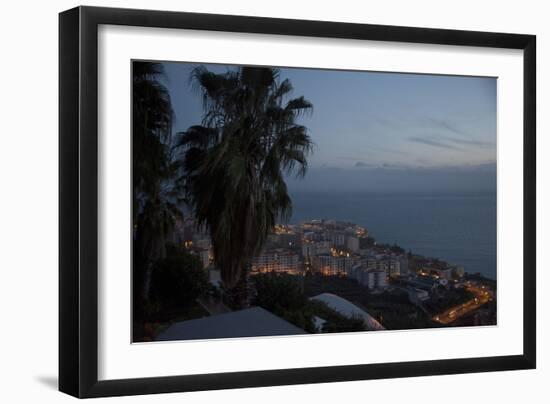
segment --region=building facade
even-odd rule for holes
[[[327,276],[342,275],[346,275],[352,267],[353,263],[352,257],[348,256],[334,256],[330,254],[320,254],[311,257],[311,264],[313,271],[320,273]]]
[[[387,274],[385,270],[368,270],[360,264],[355,264],[347,274],[350,278],[355,279],[358,283],[371,289],[385,289],[388,285],[388,278]]]
[[[281,272],[291,274],[301,274],[300,262],[298,254],[282,249],[278,249],[276,250],[266,251],[254,258],[251,265],[252,273]]]

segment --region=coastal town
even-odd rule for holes
[[[277,225],[269,236],[261,253],[250,264],[249,285],[258,285],[261,279],[260,287],[251,287],[251,309],[234,311],[223,301],[223,294],[218,293],[221,287],[220,274],[213,263],[212,246],[209,235],[198,230],[193,218],[178,223],[175,230],[176,243],[183,246],[187,252],[199,258],[202,268],[206,272],[213,291],[209,296],[198,299],[206,317],[182,322],[195,330],[203,327],[216,316],[235,317],[230,323],[238,327],[239,322],[251,322],[244,313],[253,309],[262,310],[261,321],[269,323],[268,316],[276,316],[290,323],[286,332],[273,332],[272,334],[285,333],[395,330],[463,326],[496,325],[496,281],[465,271],[464,267],[433,258],[421,256],[398,246],[378,243],[365,228],[353,223],[330,220],[312,220],[293,225]],[[277,298],[263,296],[276,286],[262,278],[288,282],[286,287],[295,286],[307,303],[300,312],[283,310],[269,302]],[[173,327],[156,339],[175,339],[188,338],[181,329],[173,336]],[[304,321],[295,319],[311,315],[313,326]]]
[[[370,118],[348,133],[345,143],[322,132],[340,117],[339,108],[350,102],[349,90],[320,92],[317,82],[308,88],[311,71],[265,66],[190,64],[184,69],[176,62],[134,61],[132,65],[133,112],[132,340],[136,342],[417,329],[495,325],[497,321],[497,283],[494,274],[495,165],[479,167],[479,176],[469,169],[472,155],[453,144],[441,146],[452,154],[428,161],[418,171],[409,165],[425,159],[441,144],[400,131],[403,137],[383,136],[394,139],[388,150],[402,149],[416,153],[416,158],[405,164],[390,151],[383,161],[356,151],[356,145],[371,141],[375,134],[363,131],[372,124]],[[345,73],[358,87],[368,82],[386,86],[390,77],[369,72]],[[388,219],[396,222],[387,228],[408,236],[370,233]],[[369,108],[379,102],[366,91],[353,91],[354,95],[366,96],[365,102],[351,103]],[[315,104],[322,106],[337,95],[340,100],[324,113],[312,114]],[[417,86],[418,95],[427,92],[425,82],[414,75],[403,78]],[[461,194],[472,186],[488,192],[488,197],[476,198]],[[361,199],[359,214],[350,207],[348,197],[357,192]],[[494,162],[495,147],[488,147],[483,161]],[[483,125],[483,144],[492,145],[491,134]],[[461,252],[452,259],[465,262],[449,262],[444,250]],[[449,99],[438,83],[436,99]],[[401,114],[402,110],[386,112],[388,122]],[[341,157],[341,145],[358,158]],[[397,192],[397,198],[377,198],[387,191]],[[396,106],[403,100],[400,90],[393,95]],[[294,95],[292,81],[305,91]],[[289,190],[316,190],[307,196]],[[318,71],[331,81],[335,72]],[[394,236],[405,245],[387,244]],[[172,104],[172,94],[187,102]],[[457,166],[448,171],[447,161],[456,161]],[[429,198],[415,194],[429,190]],[[486,97],[485,90],[471,99]],[[445,196],[431,198],[442,190]]]

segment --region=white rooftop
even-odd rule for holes
[[[331,293],[323,293],[310,298],[312,300],[318,300],[323,302],[331,309],[348,318],[357,317],[363,318],[367,329],[370,331],[385,330],[385,328],[375,319],[365,311],[361,309],[349,301],[341,297]]]

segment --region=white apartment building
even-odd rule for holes
[[[252,267],[252,273],[281,272],[292,274],[301,274],[298,254],[282,249],[275,249],[277,250],[266,251],[253,259],[251,267]]]
[[[312,257],[316,255],[323,254],[330,254],[331,242],[327,240],[323,241],[311,242],[303,243],[302,248],[302,255],[306,262],[310,262]]]
[[[348,272],[348,276],[353,279],[357,280],[360,285],[366,286],[370,289],[385,289],[388,285],[388,278],[387,274],[385,270],[368,270],[363,266],[361,264],[357,264]]]
[[[359,238],[358,238],[354,236],[348,236],[346,241],[346,245],[348,249],[354,253],[358,253],[360,249],[360,243]]]
[[[427,268],[424,270],[428,270],[430,273],[435,274],[441,279],[450,280],[452,279],[452,273],[454,268],[450,267],[446,267],[448,268]]]
[[[399,262],[400,266],[400,275],[401,275],[405,276],[409,274],[409,267],[408,258],[406,254],[404,254],[396,258]]]
[[[362,260],[362,264],[365,269],[370,270],[381,270],[386,271],[387,276],[395,277],[401,275],[401,265],[400,261],[392,257],[370,256]]]
[[[311,264],[314,271],[319,272],[324,275],[345,275],[350,271],[353,264],[353,258],[349,256],[335,256],[328,254],[319,254],[311,257]]]
[[[341,247],[346,246],[346,236],[344,233],[340,232],[334,232],[331,234],[331,238],[334,246],[336,246]]]
[[[368,285],[369,289],[383,289],[387,287],[388,285],[388,280],[386,271],[382,270],[374,270],[376,271],[371,271],[367,273],[368,275]]]

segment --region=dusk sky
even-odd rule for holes
[[[290,189],[321,190],[328,188],[346,190],[399,190],[420,189],[471,190],[496,190],[496,79],[473,77],[283,68],[280,72],[280,79],[289,78],[294,88],[293,97],[304,96],[314,105],[313,115],[301,118],[300,123],[308,128],[315,147],[309,159],[309,170],[305,179],[288,181]],[[200,97],[192,91],[189,85],[189,73],[196,64],[178,63],[164,63],[176,118],[175,129],[182,132],[192,125],[200,123],[202,114]],[[235,67],[223,65],[206,65],[209,70],[219,73]]]

